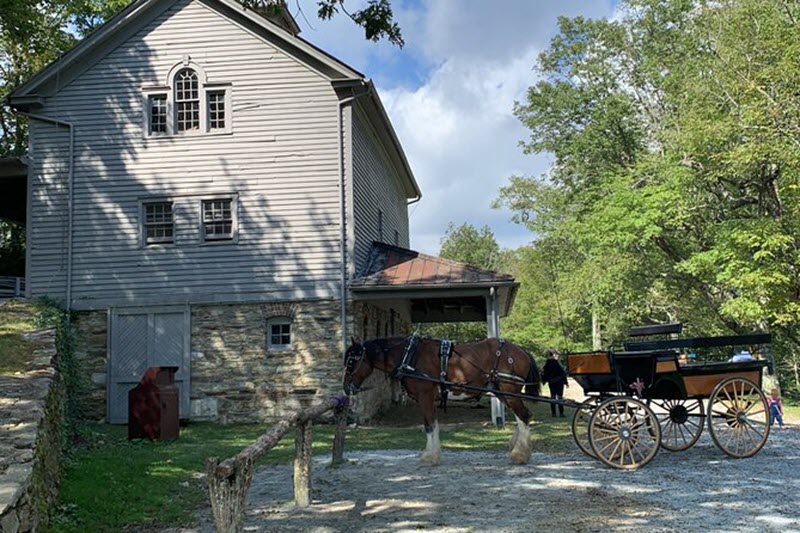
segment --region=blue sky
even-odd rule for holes
[[[374,79],[423,192],[423,200],[410,208],[412,248],[429,253],[438,253],[440,240],[450,222],[490,226],[502,247],[516,247],[530,241],[531,235],[526,228],[510,223],[510,212],[490,208],[499,188],[513,175],[539,175],[547,170],[549,162],[547,155],[524,155],[518,145],[527,133],[511,112],[515,100],[524,100],[525,90],[536,82],[535,59],[556,32],[558,16],[611,17],[614,0],[506,0],[491,2],[484,0],[393,0],[392,5],[407,45],[402,50],[386,42],[366,42],[362,31],[343,16],[326,22],[317,19],[313,1],[300,0],[308,21],[297,15],[304,37]],[[356,9],[363,0],[350,0],[346,5]]]

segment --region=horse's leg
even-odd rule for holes
[[[424,424],[427,441],[426,448],[422,453],[420,459],[423,464],[430,466],[435,466],[440,464],[441,456],[441,447],[439,437],[439,428],[436,416],[435,396],[432,389],[429,393],[421,394],[418,401],[421,408],[424,420]]]
[[[506,403],[514,411],[516,420],[516,427],[510,443],[511,450],[510,455],[511,462],[515,464],[526,464],[531,456],[532,449],[529,425],[531,414],[520,399],[516,398],[509,398]]]

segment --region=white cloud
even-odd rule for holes
[[[510,213],[491,209],[490,204],[510,176],[516,174],[539,174],[548,168],[547,156],[524,156],[517,142],[527,137],[527,131],[512,114],[514,100],[524,100],[525,90],[537,80],[532,68],[537,56],[557,30],[556,23],[558,15],[609,16],[613,10],[611,1],[508,0],[489,4],[483,0],[439,0],[422,5],[396,0],[392,5],[408,45],[401,51],[386,43],[369,43],[345,18],[327,23],[317,22],[318,31],[303,33],[306,37],[374,78],[423,192],[423,200],[411,208],[412,247],[430,253],[438,253],[440,240],[449,222],[491,226],[502,247],[516,247],[531,239],[528,231],[509,222]]]

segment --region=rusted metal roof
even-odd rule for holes
[[[424,254],[416,251],[374,241],[365,268],[350,284],[353,289],[382,287],[391,288],[474,287],[472,286],[516,285],[513,276],[476,267],[463,263]]]

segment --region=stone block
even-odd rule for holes
[[[15,510],[11,510],[0,519],[0,531],[3,533],[18,533],[20,530],[20,523],[17,514]]]
[[[218,399],[213,397],[206,397],[208,398],[203,398],[191,400],[190,413],[191,419],[202,420],[215,420],[218,415]]]

